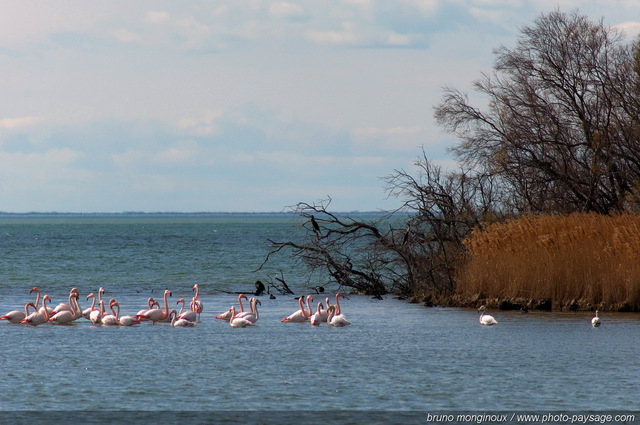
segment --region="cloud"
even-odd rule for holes
[[[296,22],[304,21],[308,19],[308,15],[304,8],[299,5],[288,2],[277,1],[269,4],[269,15],[277,19],[281,19]]]
[[[112,34],[115,39],[123,43],[131,43],[138,42],[142,37],[138,34],[123,28],[112,30]]]
[[[171,17],[170,13],[169,13],[165,11],[148,11],[145,16],[146,17],[146,21],[153,24],[163,24],[167,23],[170,19]]]
[[[204,136],[213,136],[216,132],[218,130],[217,121],[223,114],[222,110],[216,111],[205,111],[199,116],[193,116],[180,118],[177,123],[178,128],[187,131],[192,135],[201,137]]]
[[[184,141],[186,142],[181,142],[174,146],[156,153],[151,159],[151,161],[163,166],[172,165],[182,165],[191,163],[193,159],[197,157],[198,153],[198,146],[196,142],[192,141]]]
[[[640,21],[628,21],[613,26],[624,32],[628,38],[634,38],[640,35]]]
[[[0,165],[3,171],[0,193],[6,210],[280,210],[286,205],[333,196],[335,208],[374,209],[386,205],[380,179],[394,170],[409,167],[424,145],[429,157],[447,164],[446,148],[456,141],[436,128],[431,114],[445,84],[464,89],[492,65],[492,48],[515,43],[518,29],[559,6],[557,0],[452,0],[342,0],[330,2],[279,0],[178,2],[161,0],[150,3],[119,0],[89,4],[78,0],[60,0],[54,4],[33,0],[14,2],[0,14],[0,59],[3,101],[0,105]],[[596,2],[560,0],[563,11],[579,7],[596,21],[601,17],[631,34],[638,34],[638,23],[628,18],[639,14],[640,2],[615,2],[604,7]]]
[[[84,153],[67,148],[52,148],[41,152],[26,153],[22,152],[0,152],[0,167],[3,171],[4,178],[3,192],[14,192],[18,190],[27,191],[31,194],[44,193],[55,193],[58,187],[72,187],[81,181],[85,181],[90,173],[76,167],[84,157]]]
[[[425,128],[418,126],[410,127],[396,127],[382,128],[378,127],[356,128],[351,131],[355,143],[361,150],[370,150],[384,152],[417,152],[420,146],[424,144],[429,139]]]
[[[32,126],[38,122],[40,118],[29,116],[25,117],[11,118],[4,118],[0,119],[0,129],[7,129],[11,130],[16,129]]]
[[[312,31],[307,34],[307,38],[315,43],[325,44],[346,45],[354,45],[358,43],[358,38],[352,27],[350,28],[351,24],[347,22],[342,24],[343,29],[332,31]]]

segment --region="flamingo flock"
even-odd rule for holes
[[[67,303],[61,303],[52,308],[52,298],[48,295],[43,295],[38,287],[34,287],[29,291],[36,294],[36,299],[25,304],[23,309],[17,309],[0,316],[0,321],[5,320],[9,323],[36,326],[44,324],[61,325],[71,325],[83,317],[98,326],[130,326],[139,325],[144,322],[150,322],[153,326],[157,323],[169,323],[174,327],[191,327],[200,321],[200,316],[203,311],[203,304],[199,297],[201,292],[197,283],[191,288],[195,293],[187,307],[186,298],[180,298],[175,304],[181,304],[179,311],[169,305],[169,298],[173,293],[168,289],[163,292],[162,304],[150,296],[145,307],[132,315],[121,315],[119,302],[113,297],[107,302],[104,297],[105,289],[101,287],[96,293],[89,293],[85,300],[91,300],[91,307],[82,310],[78,301],[80,293],[76,287],[70,290]],[[309,323],[315,328],[324,323],[333,327],[343,327],[351,324],[343,312],[339,300],[346,297],[341,293],[335,293],[335,304],[331,304],[329,296],[317,303],[314,310],[311,303],[315,300],[312,295],[298,297],[296,301],[299,308],[280,320],[284,323]],[[260,317],[258,309],[262,304],[258,298],[249,298],[243,294],[238,294],[238,307],[234,305],[227,310],[215,316],[215,319],[228,321],[231,327],[243,328],[255,325]],[[498,324],[497,320],[486,312],[486,306],[482,305],[478,310],[480,325],[491,326]],[[592,327],[600,327],[602,322],[597,309],[591,321]],[[247,301],[248,307],[246,312],[243,300]]]
[[[187,309],[186,298],[180,298],[176,304],[181,304],[180,310],[170,307],[169,300],[173,293],[168,289],[163,292],[162,304],[151,297],[147,300],[146,308],[139,310],[135,315],[121,315],[119,302],[113,297],[107,302],[104,297],[105,289],[101,286],[96,293],[92,292],[86,296],[86,301],[91,300],[91,306],[83,310],[79,305],[80,291],[76,288],[72,288],[69,293],[68,302],[51,307],[51,297],[47,295],[42,296],[40,289],[36,286],[30,290],[30,294],[36,292],[36,299],[25,304],[24,310],[14,310],[0,316],[0,320],[6,320],[10,323],[37,326],[42,324],[63,325],[70,325],[82,318],[97,326],[134,326],[144,322],[159,323],[169,323],[174,327],[191,327],[200,321],[200,315],[203,310],[203,302],[199,299],[200,291],[196,283],[192,288],[195,293]],[[342,312],[339,299],[344,297],[343,293],[336,293],[335,304],[331,306],[329,298],[325,298],[326,306],[319,301],[315,313],[311,311],[312,295],[298,298],[299,309],[280,321],[284,322],[308,322],[315,326],[325,323],[335,327],[342,327],[350,324]],[[261,301],[255,297],[249,298],[241,293],[238,297],[238,308],[234,305],[224,312],[215,316],[216,319],[229,321],[231,327],[242,328],[255,325],[259,318],[258,306],[262,305]],[[248,301],[248,309],[246,312],[243,300]]]
[[[6,320],[10,323],[36,326],[47,323],[55,325],[70,325],[80,318],[84,318],[90,321],[95,325],[108,326],[132,326],[148,320],[153,324],[160,322],[170,322],[172,326],[179,327],[192,326],[199,320],[199,316],[203,309],[203,305],[199,297],[199,288],[196,283],[191,289],[195,292],[188,311],[185,311],[185,301],[183,297],[177,302],[183,304],[179,314],[175,309],[169,309],[168,297],[172,295],[171,291],[165,289],[163,298],[164,308],[153,298],[149,298],[147,304],[148,308],[141,310],[135,315],[120,315],[120,305],[116,299],[112,298],[107,304],[103,296],[105,292],[104,288],[99,288],[97,297],[94,293],[87,294],[86,300],[92,299],[91,307],[84,310],[81,309],[78,301],[80,294],[77,288],[72,288],[69,294],[68,304],[62,303],[54,308],[46,304],[52,300],[48,295],[41,296],[41,290],[37,287],[31,288],[30,293],[36,292],[36,300],[25,303],[24,311],[15,309],[4,315],[0,316],[0,320]],[[42,307],[39,306],[42,298]],[[28,311],[33,308],[33,313]]]
[[[301,296],[298,300],[300,308],[290,315],[282,319],[282,322],[304,322],[309,321],[312,326],[318,326],[322,323],[325,322],[332,326],[339,327],[350,325],[350,323],[341,311],[339,300],[345,296],[341,293],[337,293],[335,296],[336,305],[329,305],[329,298],[326,298],[327,307],[325,310],[322,302],[318,302],[316,312],[312,314],[310,303],[314,298],[309,294],[306,298],[306,310],[303,302],[303,298]]]

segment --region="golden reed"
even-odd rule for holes
[[[475,231],[466,239],[467,257],[465,263],[458,272],[457,286],[458,294],[464,298],[474,297],[507,300],[551,300],[554,309],[571,308],[590,309],[595,307],[612,310],[640,310],[640,215],[627,213],[607,216],[590,213],[576,213],[569,215],[530,215],[502,223],[491,224],[480,230]]]

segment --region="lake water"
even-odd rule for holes
[[[124,314],[133,314],[144,307],[148,295],[159,298],[165,287],[173,291],[170,308],[182,297],[190,299],[194,282],[201,286],[204,309],[200,322],[192,328],[173,328],[168,324],[144,324],[134,327],[97,327],[82,318],[72,326],[27,326],[0,323],[3,362],[0,386],[0,423],[49,423],[65,415],[82,415],[83,423],[137,423],[166,422],[208,423],[426,423],[426,414],[457,412],[541,412],[640,411],[640,346],[640,315],[601,313],[602,327],[590,327],[591,313],[490,312],[500,323],[492,327],[481,327],[475,310],[430,308],[387,297],[383,301],[350,294],[341,304],[352,325],[342,328],[280,322],[299,307],[293,295],[261,296],[260,319],[254,327],[237,329],[213,317],[235,303],[237,295],[228,292],[253,291],[255,279],[268,280],[280,269],[297,295],[312,293],[311,287],[325,282],[306,282],[303,270],[282,257],[267,270],[253,273],[268,250],[268,238],[282,240],[301,237],[295,223],[286,215],[236,215],[180,216],[96,216],[0,217],[0,313],[8,312],[35,298],[28,291],[36,285],[56,303],[66,302],[70,287],[79,288],[81,307],[88,307],[85,296],[103,286],[106,298],[118,298]]]

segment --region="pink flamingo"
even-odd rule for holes
[[[324,309],[324,308],[320,310],[320,318],[322,322],[327,322],[328,320],[328,316],[329,314],[328,309],[330,305],[330,302],[329,297],[326,297],[325,299],[326,305],[326,309]]]
[[[30,293],[35,292],[36,292],[37,296],[36,297],[35,307],[40,314],[44,314],[44,307],[39,307],[39,305],[41,298],[41,292],[38,287],[33,287],[30,291]],[[47,307],[47,310],[50,314],[53,310],[51,307]]]
[[[196,292],[190,304],[190,310],[196,312],[198,316],[198,321],[203,309],[203,305],[202,301],[199,300],[199,294],[200,292],[198,284],[194,284],[192,290],[196,291]]]
[[[29,325],[36,326],[48,322],[49,316],[49,310],[47,309],[46,302],[52,299],[47,295],[45,295],[42,300],[44,309],[42,314],[38,311],[37,311],[25,317],[20,323],[25,323]],[[30,305],[35,309],[35,305],[32,303],[27,303]]]
[[[6,320],[10,323],[16,324],[23,320],[28,314],[27,310],[27,306],[25,303],[24,311],[20,310],[15,310],[11,311],[4,315],[0,316],[0,320]],[[39,302],[39,294],[37,300]],[[32,290],[29,292],[33,292],[33,289]],[[37,311],[37,306],[36,309]]]
[[[69,301],[73,311],[67,310],[62,310],[56,313],[49,318],[49,322],[53,324],[71,324],[75,320],[82,316],[82,312],[77,301],[79,294],[76,289],[76,292],[73,292],[74,297],[70,297]]]
[[[100,324],[102,319],[102,313],[104,305],[102,300],[99,300],[100,308],[95,308],[95,302],[96,298],[94,294],[92,293],[87,296],[87,298],[92,297],[93,299],[91,310],[89,316],[89,320],[94,324]]]
[[[169,309],[167,297],[173,295],[168,289],[164,291],[164,300],[165,310],[157,309],[152,309],[141,315],[136,315],[135,317],[140,320],[150,320],[154,324],[157,322],[163,322],[169,320]]]
[[[105,289],[102,287],[99,288],[98,299],[99,303],[104,307],[103,298],[103,294],[105,293]],[[103,313],[104,315],[104,311],[103,309]]]
[[[313,326],[319,326],[322,321],[321,312],[323,306],[322,302],[319,302],[317,306],[317,312],[313,314],[310,318],[311,324]]]
[[[104,312],[104,301],[99,299],[98,304],[99,302],[99,307],[92,311],[90,315],[90,319],[92,323],[98,325],[98,324],[102,324],[102,316]]]
[[[230,326],[233,327],[246,327],[252,325],[253,325],[253,323],[245,318],[239,317],[237,317],[237,312],[236,314],[235,306],[231,306],[230,310],[232,314],[230,320]]]
[[[314,300],[312,296],[310,295],[309,294],[306,298],[306,311],[308,312],[307,319],[308,320],[311,316],[313,313],[312,314],[312,309],[310,303],[311,302]]]
[[[283,322],[303,322],[307,320],[309,316],[309,315],[304,309],[303,300],[303,296],[298,298],[300,309],[296,311],[287,317],[281,320]]]
[[[171,320],[171,323],[172,327],[190,327],[195,325],[195,322],[185,319],[177,317],[176,309],[172,309],[169,316]]]
[[[29,302],[25,304],[25,311],[26,315],[25,319],[22,320],[18,323],[26,323],[26,318],[36,314],[39,314],[39,312],[34,303],[33,302]],[[33,307],[34,308],[34,312],[30,314],[29,313],[29,307]]]
[[[329,313],[328,323],[333,326],[339,327],[349,325],[350,323],[346,318],[341,312],[341,308],[339,302],[340,297],[344,298],[344,294],[338,293],[336,295],[336,306],[334,310],[334,314]]]
[[[254,324],[258,321],[259,317],[257,305],[261,305],[261,301],[253,297],[249,301],[250,308],[250,312],[242,312],[236,313],[236,318],[244,318],[248,320]]]
[[[109,307],[111,311],[111,314],[104,314],[104,303],[103,306],[102,317],[101,321],[102,325],[112,326],[119,325],[119,321],[115,311],[114,309],[114,305],[118,303],[115,299],[111,299],[109,303]]]
[[[196,321],[198,317],[198,313],[196,311],[192,310],[184,311],[185,307],[185,301],[183,297],[176,302],[176,304],[182,303],[182,306],[179,313],[177,314],[178,319],[184,319],[189,321],[194,322]],[[192,307],[193,307],[193,302],[191,303]]]
[[[90,316],[91,312],[95,310],[95,306],[96,298],[94,293],[89,293],[91,294],[87,295],[86,299],[93,298],[91,306],[83,311],[82,314],[83,317],[91,321]]]
[[[117,311],[114,311],[115,315],[117,321],[120,326],[132,326],[136,324],[140,324],[140,321],[134,317],[129,315],[121,316],[120,315],[120,306],[118,302],[114,301],[112,304],[112,309],[113,311],[113,307],[117,307]]]
[[[100,287],[99,290],[98,297],[99,309],[95,309],[95,295],[92,293],[87,296],[87,299],[93,296],[94,300],[89,313],[89,317],[90,321],[94,324],[102,324],[102,317],[104,314],[104,303],[103,298],[104,288]]]
[[[137,312],[136,316],[143,315],[149,310],[153,309],[155,305],[158,308],[160,308],[160,305],[154,300],[155,299],[151,297],[149,298],[148,299],[148,304],[147,302],[148,307],[147,309],[143,309]]]
[[[232,316],[231,308],[225,312],[215,317],[215,319],[229,320]],[[241,293],[238,297],[238,303],[240,307],[241,312],[244,312],[244,308],[242,303],[242,299],[247,299],[246,295],[242,294]]]
[[[72,299],[76,298],[76,295],[79,296],[79,292],[77,288],[72,288],[69,294],[69,299],[68,304],[62,303],[55,307],[51,313],[52,314],[54,315],[62,311],[69,311],[73,313],[75,313],[75,308],[74,308]]]
[[[26,303],[24,311],[20,310],[14,310],[2,316],[0,316],[0,320],[6,320],[10,323],[16,324],[21,322],[28,314],[28,307],[29,303]]]

